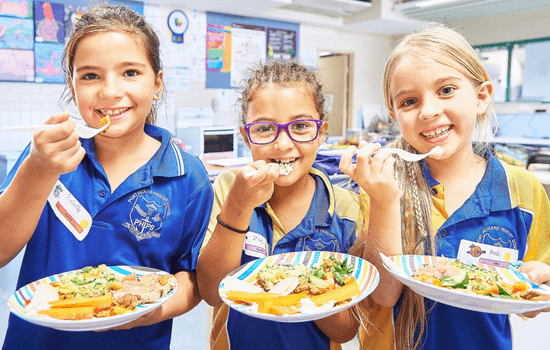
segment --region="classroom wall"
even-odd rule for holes
[[[384,105],[382,86],[382,79],[385,61],[391,50],[393,41],[392,37],[388,35],[371,34],[305,25],[301,25],[300,30],[300,48],[301,52],[308,50],[331,51],[338,51],[348,53],[354,53],[354,61],[353,94],[352,98],[353,104],[351,110],[355,121],[362,105],[367,104],[379,104]]]
[[[550,10],[540,10],[536,11],[532,11],[496,16],[489,18],[481,18],[457,22],[453,24],[467,39],[473,45],[479,45],[495,43],[539,38],[550,36]]]
[[[391,43],[391,36],[363,33],[305,25],[300,25],[299,52],[310,50],[316,51],[325,50],[335,50],[354,53],[354,81],[352,113],[355,119],[362,104],[379,104],[383,103],[381,91],[381,80],[384,61],[390,49]],[[58,84],[47,84],[4,82],[0,82],[0,153],[5,153],[11,151],[19,152],[25,147],[32,137],[32,133],[26,132],[2,132],[1,128],[10,125],[40,124],[47,120],[51,114],[63,110],[60,106],[59,98],[65,86]],[[192,82],[188,91],[178,91],[174,93],[175,104],[168,107],[164,105],[160,106],[157,124],[164,127],[173,132],[175,128],[175,115],[170,109],[181,107],[210,107],[217,96],[217,89],[206,89],[204,82]],[[235,125],[236,119],[236,114],[226,110],[216,112],[213,119],[213,125]],[[175,9],[187,10],[175,7],[161,6],[162,15],[165,19]],[[168,28],[160,28],[159,32],[164,40],[168,40]]]

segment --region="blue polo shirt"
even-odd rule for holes
[[[80,139],[87,154],[76,170],[60,177],[60,181],[92,217],[91,229],[83,240],[79,241],[55,215],[49,203],[45,206],[35,231],[27,245],[18,281],[17,288],[44,277],[88,266],[96,266],[100,264],[142,266],[151,267],[175,274],[180,271],[195,272],[197,258],[208,223],[213,199],[213,192],[206,170],[199,160],[182,151],[180,147],[170,141],[170,132],[146,123],[145,132],[162,143],[159,149],[147,163],[131,175],[112,193],[106,174],[96,158],[92,140]],[[11,314],[3,349],[11,349],[169,349],[172,325],[172,319],[154,325],[126,330],[98,332],[66,332],[31,324]],[[5,190],[30,150],[30,145],[23,153],[0,188],[0,193]]]
[[[306,215],[300,224],[288,233],[284,231],[276,215],[268,203],[256,207],[250,222],[250,229],[247,238],[252,234],[263,237],[267,245],[267,255],[272,255],[297,251],[323,251],[346,252],[355,241],[356,232],[361,232],[362,212],[357,195],[346,189],[332,186],[327,175],[323,169],[314,164],[308,173],[316,180],[316,188],[312,202]],[[211,348],[215,350],[226,349],[277,349],[310,349],[314,350],[331,349],[333,345],[327,337],[313,322],[285,323],[263,320],[245,315],[224,304],[214,310],[215,319],[211,337],[212,341]],[[214,184],[215,199],[208,231],[202,246],[205,247],[216,225],[216,216],[220,212],[237,170],[227,170],[219,174]],[[255,250],[246,250],[247,240],[242,252],[241,265],[259,258]]]
[[[490,156],[487,161],[487,166],[484,176],[472,195],[460,208],[446,219],[444,209],[438,209],[437,201],[444,201],[444,188],[431,175],[428,167],[424,165],[424,175],[431,190],[435,206],[433,212],[434,229],[436,233],[436,252],[437,256],[457,257],[460,243],[464,240],[517,250],[519,260],[537,260],[548,263],[548,245],[534,244],[548,241],[549,217],[549,200],[539,180],[527,170],[501,162],[495,156]],[[458,349],[497,349],[501,350],[512,349],[512,340],[509,315],[476,312],[454,307],[441,303],[435,303],[426,297],[427,309],[427,328],[424,334],[422,349]]]

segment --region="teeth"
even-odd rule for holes
[[[115,116],[123,113],[130,109],[128,108],[120,108],[122,109],[110,110],[100,110],[101,113],[105,115]]]
[[[432,137],[438,136],[448,131],[451,127],[452,126],[448,126],[444,127],[440,127],[434,130],[432,130],[426,133],[422,133],[422,135],[429,138],[434,138]]]

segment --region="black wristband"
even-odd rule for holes
[[[228,225],[221,221],[219,217],[221,215],[219,214],[218,213],[216,220],[217,218],[217,222],[222,226],[227,229],[240,234],[245,234],[250,231],[248,230],[250,229],[249,227],[245,230],[239,230],[232,227]]]

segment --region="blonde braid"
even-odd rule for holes
[[[402,193],[401,202],[403,254],[433,254],[433,244],[431,238],[432,231],[431,216],[431,199],[428,187],[423,175],[419,162],[408,162],[398,159],[396,163],[396,172]],[[422,335],[425,328],[425,319],[426,311],[424,305],[424,298],[405,286],[401,302],[400,309],[395,321],[395,333],[397,349],[402,350],[415,349],[419,346],[420,338],[415,339],[417,327]],[[401,136],[391,146],[401,148],[413,153],[419,153]]]

